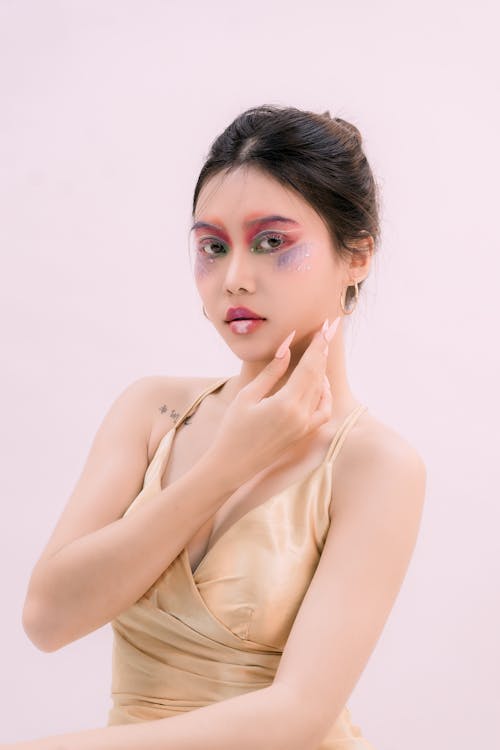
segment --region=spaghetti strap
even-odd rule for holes
[[[196,407],[204,397],[221,386],[230,379],[231,375],[227,377],[222,378],[206,387],[184,411],[173,426],[164,434],[159,443],[153,456],[146,469],[143,480],[143,486],[140,492],[129,505],[123,514],[123,516],[127,515],[131,510],[144,502],[147,496],[149,486],[156,480],[160,482],[160,490],[161,488],[161,477],[164,471],[174,437],[179,426]]]
[[[363,404],[358,404],[346,417],[339,428],[336,432],[328,451],[325,462],[333,461],[338,453],[349,431],[362,413],[368,410],[368,407]]]
[[[177,543],[178,553],[138,599],[113,619],[112,706],[108,714],[108,726],[135,723],[178,715],[271,685],[276,673],[290,632],[318,565],[331,523],[332,477],[328,462],[324,462],[307,475],[283,488],[249,508],[213,541],[193,571],[185,539]],[[203,389],[164,437],[146,474],[143,488],[127,510],[158,499],[163,474],[176,434],[176,429],[207,395],[223,385],[230,378],[223,378]],[[319,750],[375,750],[351,719],[349,707],[344,705],[314,748]],[[352,424],[366,408],[360,403],[341,423],[327,452],[330,458],[335,457]],[[169,535],[166,527],[156,538],[156,544],[162,545],[162,534]]]
[[[222,378],[206,387],[195,399],[180,416],[172,429],[176,430],[180,425],[195,409],[203,399],[212,392],[216,390],[228,381],[232,376],[229,376]]]

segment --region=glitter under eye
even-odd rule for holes
[[[295,270],[299,271],[308,270],[312,270],[308,259],[311,254],[311,247],[309,243],[301,243],[294,246],[276,256],[276,266],[278,270]]]

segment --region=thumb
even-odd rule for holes
[[[252,399],[259,402],[271,389],[279,380],[287,370],[290,360],[291,355],[289,346],[296,333],[296,329],[294,329],[279,346],[273,358],[249,384],[245,387],[245,391],[250,394]]]

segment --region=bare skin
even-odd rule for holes
[[[241,360],[240,372],[220,389],[205,398],[191,417],[177,431],[162,481],[162,487],[179,477],[208,446],[213,429],[238,391],[254,378],[274,355],[275,350],[288,333],[297,329],[291,344],[291,360],[286,374],[268,394],[273,394],[283,386],[307,346],[310,337],[327,317],[332,321],[343,314],[340,304],[340,295],[347,285],[365,278],[368,274],[373,247],[372,237],[366,238],[358,246],[365,251],[354,258],[350,264],[340,261],[335,254],[326,225],[309,204],[258,170],[241,168],[231,174],[216,176],[206,183],[200,194],[194,219],[223,226],[226,231],[221,233],[213,229],[196,230],[191,233],[190,246],[196,284],[209,318],[217,331]],[[197,533],[191,541],[188,550],[193,570],[220,535],[252,507],[265,501],[270,495],[310,472],[321,462],[341,422],[360,403],[350,389],[346,372],[342,322],[329,346],[326,370],[333,396],[331,420],[285,453],[281,459],[243,485]],[[265,325],[257,332],[241,335],[232,333],[224,320],[227,307],[243,305],[266,317]],[[270,214],[292,218],[299,226],[284,232],[282,223],[270,224],[247,235],[244,223],[247,218],[265,216]],[[283,271],[276,267],[277,258],[295,246],[307,246],[309,252],[307,264],[289,264]],[[251,247],[257,234],[260,239],[259,247],[270,248],[264,232],[269,230],[276,237],[283,233],[283,240],[274,240],[273,253],[253,253]],[[376,430],[376,420],[366,412],[359,419],[352,432],[369,425]],[[162,419],[158,418],[152,432],[151,444],[154,449],[164,431]],[[220,254],[208,265],[205,252],[200,260],[200,250]],[[202,388],[197,385],[192,392],[192,400]],[[186,433],[191,422],[196,428]]]
[[[291,449],[283,453],[281,458],[243,484],[205,524],[195,533],[187,547],[191,568],[193,572],[207,552],[222,534],[250,509],[266,501],[270,496],[311,472],[324,458],[335,433],[343,419],[359,402],[353,401],[327,423],[318,428],[313,436],[296,442]],[[205,397],[192,413],[177,428],[161,481],[162,488],[166,487],[184,474],[209,448],[214,432],[214,425],[218,424],[227,406],[224,396],[234,381],[232,377],[223,387]],[[150,461],[165,433],[175,425],[181,412],[186,408],[180,404],[190,404],[203,389],[213,383],[214,379],[193,378],[180,385],[165,378],[165,384],[157,383],[159,407],[152,427],[148,452]],[[369,412],[364,412],[352,428],[343,447],[343,452],[349,443],[356,443],[356,434],[361,430],[381,430],[382,426]],[[165,401],[173,407],[162,411]],[[166,393],[170,394],[168,399],[161,399]],[[334,464],[336,469],[341,454]]]
[[[223,222],[229,240],[224,248],[219,245],[222,235],[213,229],[192,231],[190,240],[196,285],[210,321],[241,362],[240,374],[227,384],[218,399],[227,402],[272,359],[277,346],[295,328],[296,334],[291,344],[291,359],[287,374],[293,370],[307,344],[306,338],[314,333],[328,316],[330,322],[343,314],[340,304],[340,294],[350,284],[361,281],[368,276],[373,252],[373,239],[369,236],[357,242],[360,252],[348,263],[339,259],[335,252],[325,223],[307,202],[266,175],[252,168],[241,168],[225,176],[214,176],[201,190],[194,220]],[[332,418],[336,419],[357,402],[350,388],[346,375],[342,324],[329,347],[327,370],[334,398]],[[232,333],[224,320],[227,307],[240,305],[246,306],[268,319],[258,331],[243,336]],[[291,218],[300,225],[292,229],[270,222],[262,231],[246,234],[243,221],[250,216],[266,216],[270,214]],[[309,253],[307,263],[286,265],[277,271],[278,255],[297,245],[306,245]],[[205,270],[194,247],[196,242],[217,257]],[[262,236],[266,232],[286,235],[281,247]],[[254,234],[260,236],[259,247],[273,249],[274,253],[254,252],[250,246],[255,240]],[[269,394],[276,392],[287,381],[285,376]]]
[[[425,491],[425,467],[416,450],[394,431],[364,411],[351,430],[335,463],[335,523],[331,523],[320,561],[293,626],[272,685],[174,717],[128,726],[115,726],[16,744],[29,750],[102,750],[179,747],[225,750],[234,747],[236,736],[242,749],[260,746],[276,736],[275,747],[317,747],[350,695],[375,646],[401,586],[415,544]],[[201,231],[202,248],[224,248],[216,259],[199,257],[194,266],[197,287],[212,324],[241,362],[240,372],[217,391],[207,396],[188,420],[178,427],[161,483],[162,489],[180,477],[210,447],[217,425],[240,390],[271,361],[278,346],[294,328],[289,368],[268,395],[274,395],[285,383],[323,320],[343,316],[339,297],[345,287],[368,276],[373,247],[370,237],[359,243],[363,252],[344,263],[335,253],[324,223],[308,204],[269,177],[252,169],[238,169],[230,175],[213,177],[201,190],[195,220],[224,225],[224,239],[213,229]],[[265,501],[271,494],[307,474],[321,462],[341,421],[360,403],[350,389],[346,373],[342,320],[327,352],[326,372],[332,395],[330,419],[282,453],[279,458],[242,485],[196,533],[187,547],[192,570],[225,530],[234,524],[248,509]],[[148,459],[152,458],[163,435],[176,424],[181,414],[215,378],[168,378],[155,380],[156,400],[148,396],[149,409],[156,403],[148,444]],[[290,217],[297,223],[289,241],[308,249],[305,262],[280,265],[280,251],[268,255],[254,252],[255,240],[244,231],[245,220],[271,214]],[[224,321],[227,307],[245,305],[267,319],[252,333],[235,334]]]

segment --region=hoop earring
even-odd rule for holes
[[[341,291],[340,298],[340,304],[342,311],[347,315],[351,315],[357,305],[359,293],[358,286],[358,282],[354,282],[353,284],[355,288],[355,296],[354,303],[349,311],[345,307],[345,299],[347,290],[351,284],[347,285],[343,291]]]
[[[209,319],[205,309],[204,305],[202,305],[203,315],[208,319]]]

